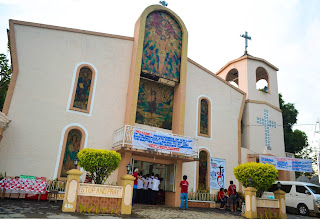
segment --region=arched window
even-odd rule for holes
[[[258,67],[256,70],[256,89],[265,93],[270,93],[269,84],[269,77],[267,71],[262,67]]]
[[[199,154],[199,167],[198,190],[206,190],[208,185],[207,186],[208,170],[208,153],[206,151],[202,150]]]
[[[231,84],[237,87],[239,87],[239,74],[237,69],[233,68],[234,69],[231,69],[228,73],[226,77],[226,81],[227,81]]]
[[[200,98],[199,105],[199,111],[198,126],[198,135],[201,136],[206,137],[210,137],[210,132],[211,126],[210,128],[211,116],[210,114],[211,110],[211,106],[210,101],[206,98]]]
[[[85,137],[85,133],[84,132],[81,128],[73,126],[73,127],[68,128],[65,133],[62,151],[62,153],[60,158],[60,162],[58,176],[59,179],[63,178],[62,179],[67,177],[67,171],[68,171],[75,168],[74,161],[78,153],[81,149],[83,149]]]
[[[80,65],[77,71],[73,92],[70,106],[70,110],[81,111],[79,112],[89,113],[91,104],[92,95],[94,84],[95,71],[94,70],[91,66],[87,65]]]

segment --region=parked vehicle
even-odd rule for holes
[[[308,215],[310,211],[318,214],[320,213],[320,186],[310,183],[291,181],[278,181],[282,184],[280,189],[286,193],[285,197],[286,201],[286,207],[290,208],[294,208],[298,210],[301,215]],[[267,198],[274,195],[273,192],[278,190],[277,181],[269,190],[263,193],[262,198]]]

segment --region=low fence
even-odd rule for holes
[[[215,198],[215,194],[205,193],[193,192],[189,192],[188,195],[188,207],[192,207],[209,208],[216,207]]]

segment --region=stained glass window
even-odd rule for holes
[[[182,45],[182,31],[179,25],[175,19],[167,13],[160,11],[156,11],[149,14],[146,20],[144,41],[142,59],[142,64],[141,68],[143,73],[154,75],[173,81],[180,82],[181,51]]]
[[[200,106],[200,134],[207,135],[209,135],[209,108],[208,101],[205,99],[201,99]]]
[[[82,136],[81,131],[77,129],[71,129],[68,133],[68,135],[66,141],[65,150],[63,156],[63,162],[62,164],[60,177],[67,177],[67,171],[68,171],[75,168],[74,161],[80,149],[81,144],[81,140]]]
[[[75,94],[74,96],[73,107],[82,110],[88,110],[89,99],[90,97],[90,92],[92,84],[92,75],[93,77],[92,71],[90,68],[86,67],[82,67],[80,70],[77,83]]]
[[[198,189],[201,190],[206,190],[207,188],[207,152],[205,151],[200,151],[199,156],[199,176],[198,185],[199,183]]]
[[[136,116],[136,123],[148,125],[157,127],[171,130],[172,128],[173,101],[174,93],[174,88],[169,86],[144,79],[141,78],[140,81],[138,97]]]

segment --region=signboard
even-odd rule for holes
[[[23,179],[36,179],[36,176],[24,175],[20,175],[20,177],[18,178]]]
[[[210,188],[212,189],[216,189],[225,188],[225,159],[220,159],[211,157],[210,168]]]
[[[300,159],[284,157],[275,157],[271,156],[259,155],[260,163],[263,163],[272,164],[276,169],[281,170],[291,171],[302,172],[313,172],[312,167],[312,160],[310,159]]]
[[[123,187],[122,186],[118,186],[100,185],[94,184],[80,183],[78,195],[83,196],[94,196],[99,197],[118,198],[122,198],[123,191]]]
[[[185,154],[192,154],[193,150],[193,140],[192,138],[188,138],[176,136],[168,135],[164,133],[160,133],[142,129],[134,128],[133,131],[132,143],[134,147],[140,147],[160,150]]]

